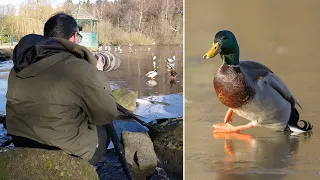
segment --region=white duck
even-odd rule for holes
[[[155,71],[149,71],[146,75],[145,73],[146,76],[151,78],[152,80],[156,79],[153,77],[157,76],[158,72],[157,74],[157,70],[153,70]]]
[[[167,59],[167,62],[171,63],[175,62],[175,57],[174,55],[172,59],[170,58]]]

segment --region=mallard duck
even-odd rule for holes
[[[170,74],[172,79],[173,77],[175,79],[177,75],[177,72],[172,69],[174,68],[171,68]]]
[[[158,72],[157,74],[157,70],[153,70],[155,71],[149,71],[146,75],[145,73],[146,76],[151,78],[152,80],[156,79],[153,77],[157,76]]]
[[[252,61],[239,61],[239,47],[236,39],[233,33],[226,30],[216,33],[212,47],[202,58],[207,59],[212,58],[218,54],[220,54],[222,61],[222,65],[215,74],[213,82],[215,91],[220,102],[229,108],[225,116],[224,123],[214,125],[214,132],[237,132],[257,126],[264,126],[274,129],[278,131],[289,130],[296,132],[303,132],[310,131],[314,127],[308,122],[303,120],[299,120],[305,123],[303,128],[298,125],[299,115],[295,105],[299,105],[294,97],[290,92],[289,89],[281,79],[268,68],[264,65],[260,63]],[[235,114],[252,121],[246,125],[236,126],[231,125],[234,115]]]

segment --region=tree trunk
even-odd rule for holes
[[[140,13],[139,24],[138,28],[140,33],[142,33],[141,26],[142,23],[143,13],[141,10]]]

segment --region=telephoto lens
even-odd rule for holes
[[[102,60],[105,66],[106,62],[104,55],[103,57],[99,52],[98,54],[94,54],[94,55],[97,61],[100,55],[102,58]]]
[[[100,52],[96,54],[93,54],[96,58],[98,61],[98,57],[101,56],[104,64],[103,71],[105,71],[109,72],[109,71],[118,69],[120,66],[121,62],[120,58],[117,57],[110,52],[106,52],[108,51],[104,52]]]

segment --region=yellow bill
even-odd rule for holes
[[[213,43],[213,45],[211,49],[203,56],[203,59],[207,59],[212,58],[217,55],[217,54],[221,52],[221,49],[219,43],[217,42],[218,43]]]

